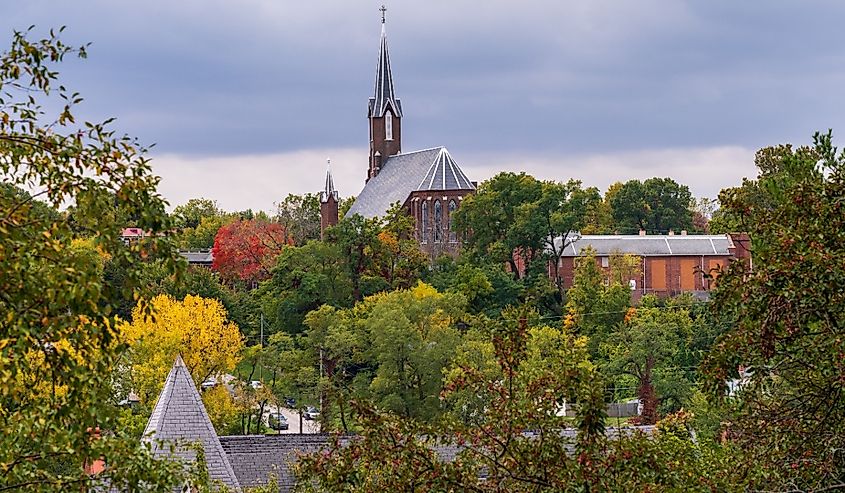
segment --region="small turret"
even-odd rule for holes
[[[338,210],[339,196],[334,187],[330,166],[330,159],[328,159],[326,178],[324,190],[320,194],[321,233],[321,239],[324,239],[325,232],[328,227],[336,225],[338,221]]]

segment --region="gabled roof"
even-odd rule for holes
[[[369,99],[369,117],[383,117],[388,106],[396,117],[402,117],[401,101],[395,97],[395,95],[386,36],[385,25],[383,21],[381,31],[378,63],[376,73],[374,91],[374,97]]]
[[[584,235],[567,246],[564,251],[564,257],[580,256],[587,247],[592,247],[597,256],[608,256],[615,253],[632,254],[642,256],[726,256],[731,255],[729,249],[734,247],[729,235],[677,235]],[[559,246],[560,237],[556,240]]]
[[[398,202],[403,204],[411,192],[422,190],[474,190],[475,188],[449,154],[445,147],[435,148],[391,156],[386,160],[378,174],[369,180],[346,215],[347,218],[357,213],[366,218],[371,218],[384,215],[393,203]]]
[[[203,447],[209,478],[213,481],[219,481],[230,488],[240,491],[239,483],[208,416],[197,389],[181,356],[177,356],[176,360],[166,380],[144,432],[145,440],[152,440],[154,455],[158,457],[172,457],[188,461],[194,460],[196,454],[191,448],[192,444],[198,443]],[[175,445],[172,456],[169,447],[158,444],[158,440],[169,442]]]

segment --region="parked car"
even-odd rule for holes
[[[254,380],[250,382],[250,386],[254,389],[259,389],[263,387],[263,385],[261,382],[257,380]]]
[[[308,406],[305,410],[303,414],[304,419],[309,420],[315,420],[319,419],[320,413],[316,408],[312,406]]]
[[[288,430],[289,425],[284,415],[280,413],[271,413],[268,417],[268,425],[271,429],[276,430]]]
[[[216,386],[217,384],[217,379],[213,377],[210,378],[202,382],[200,386],[203,391],[210,389]]]
[[[296,407],[296,401],[294,398],[290,397],[286,397],[284,400],[284,406],[290,409],[295,409]]]

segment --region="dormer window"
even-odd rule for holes
[[[391,111],[385,111],[385,126],[386,140],[393,140],[393,117]]]

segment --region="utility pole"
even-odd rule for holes
[[[260,347],[263,351],[263,339],[264,323],[263,310],[260,314]],[[262,381],[263,373],[263,365],[261,359],[262,354],[260,354],[258,364],[259,362],[259,380]]]

